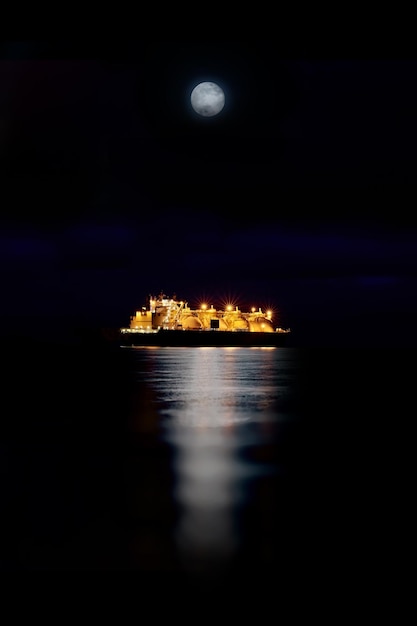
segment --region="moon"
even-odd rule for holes
[[[223,109],[225,102],[225,96],[221,87],[217,84],[213,82],[201,82],[191,91],[191,104],[195,112],[204,117],[212,117],[218,114]]]

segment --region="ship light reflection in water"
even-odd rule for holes
[[[276,374],[280,356],[286,353],[275,348],[200,348],[189,350],[185,348],[163,352],[164,371],[158,382],[158,397],[164,402],[163,417],[164,437],[174,448],[175,497],[180,513],[175,532],[175,540],[185,568],[195,571],[226,567],[239,551],[242,538],[242,510],[249,505],[256,484],[277,473],[276,457],[256,459],[255,449],[271,449],[284,416],[277,410],[277,399],[285,394],[287,383],[277,384]]]

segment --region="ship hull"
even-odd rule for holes
[[[288,344],[289,336],[289,332],[248,332],[208,330],[166,330],[162,329],[155,333],[143,333],[119,332],[116,340],[123,346],[151,346],[206,347],[246,347],[257,346],[261,347],[284,346]]]

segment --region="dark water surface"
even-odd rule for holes
[[[1,563],[2,570],[128,570],[150,574],[175,574],[193,577],[256,576],[303,572],[345,573],[353,568],[359,576],[368,568],[381,569],[405,550],[412,509],[408,491],[411,481],[410,421],[415,420],[409,401],[413,370],[403,364],[412,355],[399,351],[304,351],[294,348],[134,348],[110,349],[99,346],[49,346],[33,344],[3,349],[3,403],[0,446],[2,540]]]

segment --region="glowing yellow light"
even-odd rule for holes
[[[228,311],[232,310],[232,306],[230,305],[228,305],[227,308]]]
[[[202,310],[204,310],[208,307],[207,306],[206,304],[202,304],[201,307]]]
[[[255,307],[252,307],[251,311],[253,312],[251,313],[254,313],[256,309]]]
[[[268,310],[267,312],[267,316],[270,317],[271,317],[272,313],[272,311]]]

